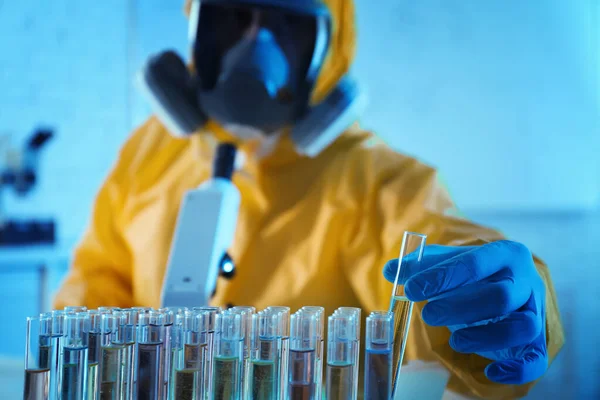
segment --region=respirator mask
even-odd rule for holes
[[[354,81],[348,76],[342,78],[336,87],[318,104],[310,105],[312,94],[327,53],[331,36],[331,16],[326,6],[319,0],[194,0],[190,14],[189,37],[192,49],[193,66],[190,70],[176,53],[168,51],[151,58],[139,74],[139,83],[153,106],[157,115],[172,133],[181,136],[199,131],[210,118],[242,139],[260,135],[269,137],[288,129],[298,152],[310,156],[316,156],[356,120],[365,103]]]

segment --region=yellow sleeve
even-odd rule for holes
[[[428,234],[427,244],[455,245],[476,245],[504,238],[499,233],[450,214],[456,214],[454,206],[447,193],[439,183],[434,170],[413,160],[398,165],[372,179],[375,183],[364,200],[356,223],[346,239],[343,252],[343,263],[349,281],[366,312],[388,309],[392,286],[383,276],[382,268],[389,259],[398,258],[403,232],[407,230]],[[533,385],[502,385],[491,382],[484,376],[484,367],[491,362],[477,355],[465,355],[454,352],[449,345],[450,331],[444,327],[430,327],[421,320],[421,311],[425,303],[416,303],[405,356],[407,362],[415,359],[441,362],[452,374],[447,388],[459,393],[489,399],[510,399],[524,396]],[[548,269],[542,261],[535,258],[538,270],[546,285],[547,339],[549,357],[551,362],[565,342],[559,315],[555,292]]]
[[[147,124],[136,131],[122,148],[116,163],[102,185],[96,197],[90,222],[82,239],[75,249],[69,271],[54,300],[54,308],[58,309],[69,305],[83,305],[93,309],[102,306],[133,307],[132,280],[132,260],[127,244],[123,237],[124,224],[123,215],[129,182],[128,175],[136,150],[143,138]]]

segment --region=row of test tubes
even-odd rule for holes
[[[327,351],[325,355],[325,312],[323,307],[307,306],[290,315],[289,307],[270,307],[258,312],[252,307],[235,307],[225,310],[214,307],[185,308],[156,310],[148,308],[121,309],[105,307],[93,311],[80,307],[71,307],[27,318],[26,361],[24,399],[112,400],[116,399],[247,400],[306,400],[321,399],[323,394],[330,400],[352,400],[358,398],[361,311],[357,308],[339,307],[327,320]],[[392,317],[388,312],[376,312],[367,317],[365,391],[366,399],[388,399],[391,374]]]
[[[100,307],[96,310],[88,310],[84,307],[68,307],[27,319],[24,400],[165,400],[317,400],[325,394],[327,400],[354,400],[358,398],[361,309],[342,306],[327,318],[327,353],[324,355],[325,311],[323,307],[305,306],[291,315],[289,307],[270,307],[258,312],[252,307],[234,307],[226,310],[216,307],[174,308],[153,309],[146,307],[123,309],[112,307]],[[364,400],[388,400],[396,397],[397,386],[393,384],[400,373],[413,305],[406,297],[399,278],[404,256],[414,249],[420,263],[426,236],[408,232],[404,236],[398,269],[389,310],[372,312],[366,319]]]

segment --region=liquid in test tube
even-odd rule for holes
[[[389,400],[391,397],[392,379],[392,365],[393,335],[392,331],[393,323],[393,316],[388,312],[372,312],[367,318],[366,322],[364,386],[364,400]]]
[[[46,400],[50,399],[50,377],[54,355],[53,345],[50,339],[45,339],[50,337],[45,331],[45,323],[43,314],[39,317],[28,317],[26,323],[25,373],[25,378],[23,400]]]
[[[135,382],[136,386],[136,395],[134,398],[140,400],[154,400],[162,398],[164,381],[163,383],[164,364],[163,360],[164,334],[164,319],[163,314],[157,311],[149,311],[139,315],[137,331]]]
[[[212,400],[239,400],[241,397],[241,378],[243,358],[243,345],[244,334],[242,330],[242,319],[241,315],[228,310],[216,315],[216,322],[213,378],[213,392],[211,396]]]
[[[393,364],[392,397],[395,397],[396,385],[397,378],[400,372],[404,357],[406,343],[408,335],[413,307],[413,303],[406,297],[404,290],[404,284],[400,282],[401,272],[405,264],[405,257],[409,254],[414,253],[416,262],[421,262],[425,246],[427,236],[422,234],[410,232],[405,232],[403,238],[393,290],[390,305],[389,312],[393,313],[393,329],[394,337]]]
[[[360,321],[356,316],[350,313],[340,312],[336,312],[328,318],[327,368],[326,375],[326,396],[327,400],[353,400],[357,398],[357,389],[358,383],[355,378],[356,356],[356,348],[357,343],[356,339]]]
[[[67,313],[64,317],[64,334],[62,346],[62,354],[60,362],[61,384],[60,398],[63,400],[81,400],[86,399],[87,378],[88,368],[88,346],[89,318],[86,312],[80,312],[78,313]]]
[[[266,310],[277,316],[278,321],[277,326],[278,355],[277,366],[277,391],[280,399],[288,399],[288,383],[289,351],[290,316],[290,308],[283,306],[269,306]]]
[[[315,380],[315,374],[317,358],[317,348],[319,344],[318,329],[318,314],[306,311],[300,310],[291,316],[290,350],[289,361],[289,383],[288,394],[290,400],[311,400],[320,398],[317,388],[317,383]]]
[[[182,400],[199,400],[204,399],[205,386],[204,381],[204,369],[206,365],[207,347],[207,334],[209,322],[208,314],[204,311],[194,311],[185,311],[183,322],[180,327],[182,338],[182,349],[178,357],[175,358],[174,371],[172,386],[173,399]]]
[[[269,311],[262,311],[252,316],[252,336],[250,357],[251,361],[249,371],[249,391],[247,399],[252,400],[278,400],[277,385],[277,370],[278,348],[277,333],[278,317]]]

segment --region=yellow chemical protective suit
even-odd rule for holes
[[[364,315],[374,310],[387,310],[392,285],[384,279],[382,268],[387,261],[398,256],[403,232],[409,230],[428,234],[428,244],[458,245],[475,244],[501,239],[501,234],[455,217],[453,202],[437,180],[436,171],[414,159],[397,153],[376,139],[372,134],[354,125],[315,159],[297,155],[289,138],[284,137],[269,156],[257,159],[252,143],[240,144],[248,159],[243,168],[234,174],[233,180],[241,192],[241,206],[236,235],[230,253],[238,268],[237,275],[230,281],[219,279],[214,305],[252,305],[260,309],[272,305],[288,305],[294,311],[304,305],[323,305],[328,315],[338,306],[361,306]],[[159,306],[160,292],[179,206],[184,193],[210,177],[212,157],[218,138],[231,138],[212,122],[206,130],[186,139],[173,138],[156,118],[151,118],[133,134],[121,150],[117,163],[103,185],[97,197],[90,226],[75,252],[72,267],[55,301],[57,309],[66,305],[107,306]],[[489,398],[511,398],[524,395],[531,385],[514,386],[491,383],[484,375],[484,368],[490,361],[475,355],[457,354],[448,345],[450,334],[447,328],[426,326],[420,317],[423,304],[416,304],[405,358],[441,362],[452,374],[448,388],[462,393]],[[349,69],[354,55],[355,39],[354,7],[351,0],[326,0],[335,22],[330,52],[314,93],[315,101],[323,97]],[[549,358],[554,359],[564,340],[554,291],[548,270],[542,262],[535,260],[547,287],[547,335]]]

